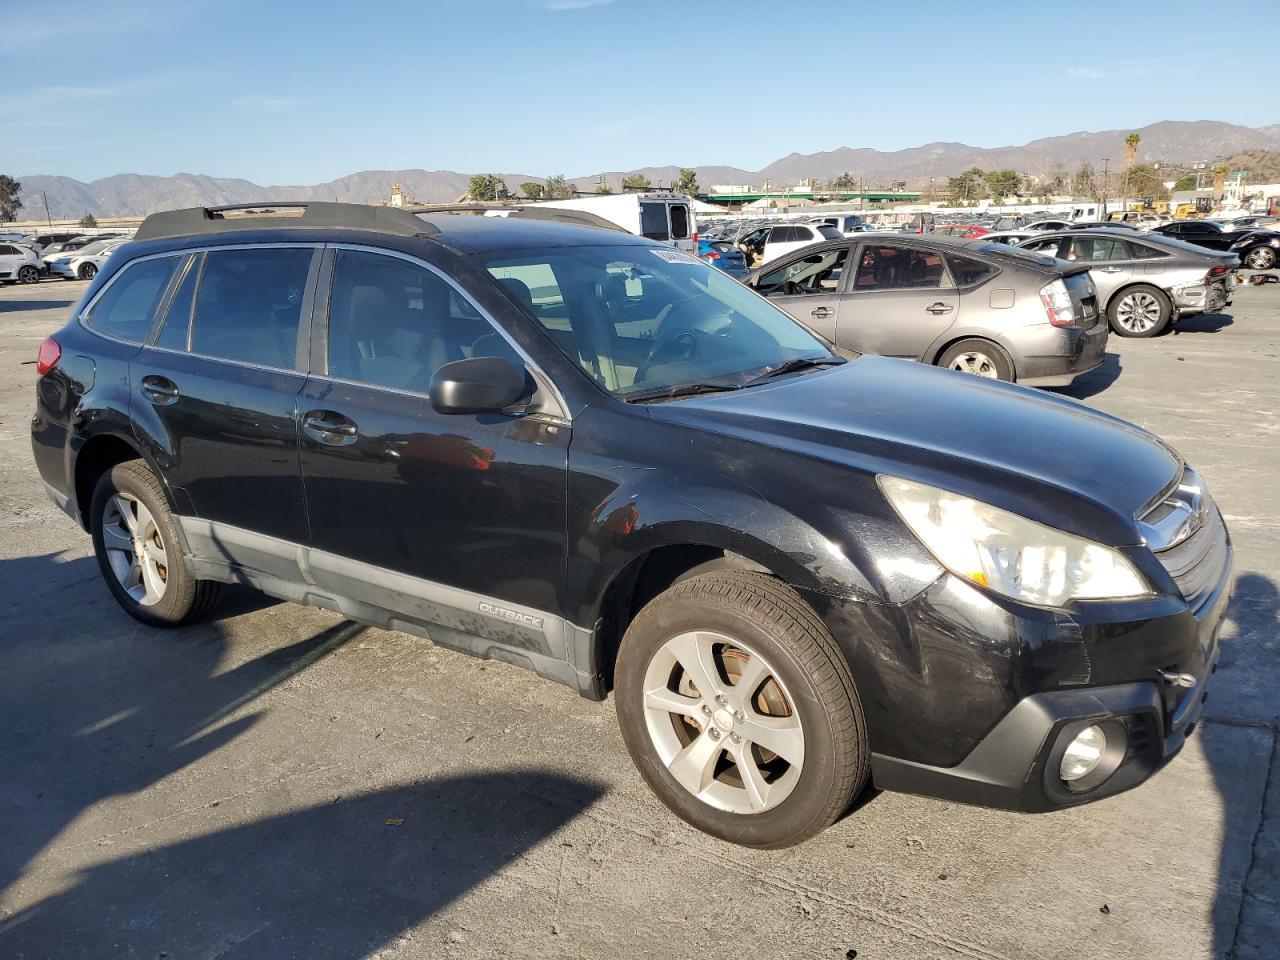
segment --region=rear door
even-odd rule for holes
[[[1122,237],[1078,236],[1068,237],[1063,254],[1063,258],[1075,263],[1090,265],[1090,273],[1097,289],[1099,302],[1105,307],[1114,293],[1122,287],[1132,282],[1143,271],[1132,255],[1132,250]]]
[[[668,203],[669,232],[672,245],[684,251],[693,253],[695,244],[693,238],[696,229],[693,216],[688,204],[678,201],[672,201]]]
[[[845,270],[847,279],[838,307],[837,346],[859,352],[920,360],[926,348],[956,322],[958,311],[959,297],[940,253],[932,250],[894,242],[868,242],[860,245],[853,267]]]
[[[832,345],[837,343],[836,329],[841,289],[844,281],[844,271],[849,259],[851,244],[806,254],[794,255],[761,275],[754,284],[756,290]]]
[[[233,538],[250,553],[228,558],[271,572],[269,557],[259,555],[263,536],[293,544],[305,543],[309,534],[303,505],[295,403],[303,385],[311,293],[319,257],[316,245],[220,247],[190,256],[182,264],[162,323],[131,365],[132,417],[145,441],[156,447],[170,485],[180,489],[215,544]],[[259,535],[245,539],[237,530]]]

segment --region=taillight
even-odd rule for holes
[[[709,261],[721,259],[721,254],[715,251],[711,251],[701,255],[701,258]]]
[[[1212,280],[1216,278],[1224,276],[1229,272],[1229,268],[1223,264],[1210,269],[1206,275],[1206,280]]]
[[[39,349],[36,368],[38,376],[42,377],[49,373],[57,364],[61,356],[61,347],[53,337],[47,337],[42,343]]]
[[[698,235],[696,231],[691,234],[691,241],[695,250],[698,242]]]
[[[1070,294],[1065,283],[1061,278],[1044,286],[1039,293],[1048,317],[1049,322],[1055,327],[1065,327],[1072,326],[1075,321],[1073,305]]]

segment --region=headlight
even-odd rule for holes
[[[1061,606],[1072,600],[1136,598],[1151,595],[1150,585],[1132,563],[1117,550],[1072,535],[975,500],[948,491],[896,477],[881,476],[877,479],[886,497],[910,529],[948,570],[960,577],[1014,599],[1045,606]]]

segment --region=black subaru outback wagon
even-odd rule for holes
[[[1177,752],[1195,724],[1217,656],[1217,629],[1230,593],[1231,546],[1220,514],[1195,471],[1144,430],[1051,395],[893,359],[837,357],[764,298],[677,250],[626,234],[538,220],[438,215],[315,203],[285,218],[198,209],[153,216],[107,263],[65,326],[40,347],[34,455],[51,497],[91,533],[104,580],[127,613],[154,626],[181,624],[212,611],[223,583],[239,583],[533,670],[601,700],[612,688],[625,741],[644,778],[677,815],[720,838],[760,847],[791,844],[829,825],[867,785],[1021,810],[1049,810],[1104,797],[1140,783]]]

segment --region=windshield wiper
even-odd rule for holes
[[[709,393],[733,391],[741,388],[741,385],[709,382],[695,382],[631,394],[623,397],[627,402],[647,402],[673,399],[678,397]]]
[[[776,366],[765,368],[761,373],[746,380],[741,386],[749,386],[789,373],[802,369],[842,364],[847,362],[844,358],[828,355],[821,356],[799,357],[790,359]]]

